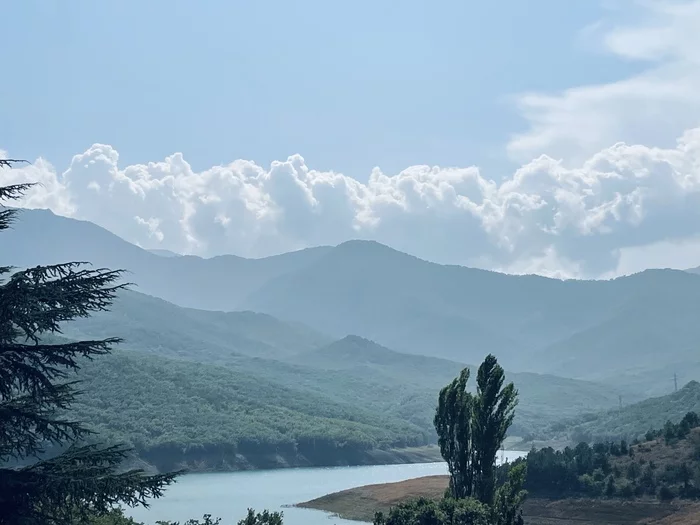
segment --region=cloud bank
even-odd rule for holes
[[[74,158],[67,170],[60,172],[43,160],[3,173],[3,182],[41,181],[22,203],[28,207],[49,208],[60,214],[90,220],[139,245],[207,256],[226,253],[257,257],[310,246],[335,244],[351,238],[374,239],[428,259],[514,271],[566,276],[595,276],[616,270],[621,248],[686,238],[700,232],[700,127],[684,133],[672,149],[617,144],[596,153],[578,167],[570,168],[544,155],[528,163],[500,183],[484,178],[476,167],[456,168],[413,166],[392,176],[375,169],[365,183],[337,173],[312,170],[298,154],[265,168],[243,159],[195,173],[179,152],[159,162],[120,167],[118,151],[108,145],[96,144]]]
[[[225,253],[259,257],[315,245],[336,244],[352,238],[373,239],[430,260],[478,266],[518,273],[536,273],[565,277],[599,277],[644,267],[645,246],[657,247],[653,265],[692,264],[657,256],[680,246],[683,254],[700,254],[700,250],[689,248],[700,237],[700,60],[700,2],[639,2],[636,24],[610,26],[604,22],[584,34],[603,50],[622,59],[639,61],[649,67],[639,75],[608,84],[576,87],[557,94],[526,93],[516,100],[529,128],[509,141],[506,152],[520,161],[521,167],[497,182],[484,176],[477,167],[410,166],[398,174],[386,174],[376,167],[365,182],[338,173],[313,170],[299,154],[264,167],[243,159],[195,173],[181,153],[147,164],[120,166],[118,152],[110,145],[96,144],[74,157],[67,169],[57,169],[44,160],[2,174],[2,181],[37,181],[43,183],[29,194],[22,205],[90,220],[141,246],[209,256]]]

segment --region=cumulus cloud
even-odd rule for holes
[[[148,164],[120,165],[118,152],[109,145],[96,144],[74,157],[68,167],[60,171],[44,160],[2,173],[2,182],[39,181],[23,203],[26,207],[49,208],[60,214],[90,220],[141,246],[209,256],[227,253],[258,257],[316,245],[336,244],[352,238],[374,239],[430,260],[478,266],[518,273],[537,273],[561,277],[609,276],[659,264],[680,267],[700,264],[694,258],[700,249],[700,66],[700,1],[629,1],[638,7],[636,23],[612,25],[604,20],[581,33],[618,58],[637,61],[647,67],[641,74],[607,84],[577,87],[555,94],[529,93],[518,97],[518,106],[529,124],[528,131],[512,138],[506,149],[522,166],[497,182],[486,178],[477,167],[412,166],[394,175],[374,169],[365,182],[338,173],[313,170],[299,154],[263,167],[245,159],[195,172],[180,152]]]
[[[700,127],[685,132],[671,149],[619,143],[598,152],[574,168],[544,155],[526,164],[499,183],[486,179],[476,167],[456,168],[413,166],[393,176],[375,169],[365,183],[339,173],[313,170],[299,154],[265,168],[244,159],[196,173],[179,152],[156,163],[120,166],[118,152],[109,145],[97,144],[75,157],[62,173],[43,160],[3,173],[3,181],[38,181],[42,184],[30,192],[23,205],[50,208],[60,214],[90,220],[139,245],[207,256],[224,253],[258,257],[315,245],[336,244],[352,238],[374,239],[431,260],[474,265],[520,273],[538,273],[557,276],[597,276],[616,271],[623,249],[700,235]]]

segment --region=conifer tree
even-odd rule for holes
[[[108,309],[117,292],[126,285],[120,283],[122,272],[118,270],[92,269],[79,261],[20,270],[7,266],[0,266],[0,525],[76,524],[91,516],[107,513],[117,504],[147,505],[147,498],[161,496],[164,488],[174,480],[176,473],[147,476],[140,470],[125,471],[118,469],[130,450],[120,445],[101,447],[95,444],[91,431],[70,417],[70,405],[80,393],[78,383],[71,378],[83,362],[108,353],[121,339],[70,341],[60,338],[62,323]],[[32,184],[0,185],[0,258],[3,258],[1,231],[10,228],[19,210],[6,207],[7,203],[21,197]],[[0,159],[0,169],[11,167],[15,161]]]

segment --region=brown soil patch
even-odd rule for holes
[[[700,504],[675,502],[669,503],[647,500],[630,501],[616,500],[576,499],[552,500],[533,498],[527,500],[523,508],[523,513],[527,525],[700,525]],[[310,508],[327,511],[345,518],[363,521],[371,521],[377,511],[388,512],[391,506],[417,497],[439,498],[444,494],[448,478],[444,476],[431,476],[394,483],[363,486],[327,495],[311,501],[299,504],[300,507]]]

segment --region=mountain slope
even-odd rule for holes
[[[698,358],[700,330],[697,320],[700,313],[700,289],[697,278],[676,271],[648,271],[610,283],[632,285],[634,290],[625,294],[620,294],[619,305],[606,321],[577,333],[527,357],[534,363],[532,369],[589,380],[608,380],[616,384],[634,383],[652,395],[669,391],[674,373],[679,374],[682,382],[699,377],[700,365]]]
[[[688,340],[700,340],[700,324],[675,321],[676,312],[684,311],[684,319],[700,316],[700,276],[672,270],[647,271],[633,276],[607,281],[562,281],[533,276],[514,276],[454,266],[443,266],[423,261],[375,243],[358,241],[342,244],[304,268],[276,277],[249,296],[244,305],[252,310],[266,312],[283,319],[292,319],[340,336],[350,333],[358,334],[400,351],[446,358],[462,362],[478,362],[487,352],[495,353],[508,369],[549,372],[575,377],[582,371],[567,365],[567,361],[586,357],[589,345],[594,344],[594,350],[608,357],[607,363],[590,361],[597,378],[614,377],[634,363],[638,344],[644,342],[645,367],[657,367],[671,360],[681,363],[687,358]],[[645,334],[635,339],[635,319],[643,319]]]
[[[366,339],[355,336],[348,336],[340,340],[312,351],[300,353],[289,357],[288,361],[309,367],[372,379],[385,384],[410,385],[430,392],[430,410],[425,417],[431,417],[435,399],[440,389],[451,381],[468,365],[442,359],[396,352]],[[514,373],[506,371],[507,381],[513,381],[520,393],[516,432],[530,433],[537,421],[554,420],[564,413],[577,414],[588,412],[594,407],[615,407],[621,394],[632,400],[640,399],[633,392],[612,386],[547,375],[527,373]],[[472,378],[468,386],[472,390],[475,384],[476,366],[470,366]]]
[[[240,356],[274,358],[309,350],[329,342],[330,338],[302,325],[285,323],[268,315],[249,312],[213,312],[179,307],[166,301],[130,290],[122,290],[108,312],[98,312],[86,319],[79,319],[64,326],[64,335],[74,339],[84,337],[97,338],[110,337],[117,334],[124,339],[123,346],[145,352],[205,362],[223,362],[233,357]]]
[[[292,464],[330,465],[358,461],[371,449],[425,444],[429,438],[422,430],[390,413],[333,401],[319,395],[265,377],[228,368],[143,355],[135,352],[118,351],[113,354],[85,364],[79,375],[83,392],[74,406],[75,416],[99,432],[99,440],[110,443],[125,442],[135,447],[139,456],[161,470],[177,468],[182,463],[195,468],[240,468]]]
[[[648,430],[662,428],[667,420],[677,424],[688,412],[695,412],[700,413],[700,383],[696,381],[691,381],[674,393],[663,396],[652,398],[614,410],[591,414],[572,420],[557,424],[556,428],[564,428],[558,431],[559,435],[566,435],[571,442],[586,441],[600,441],[610,439],[618,440],[622,438],[629,440],[643,436]]]
[[[215,310],[235,310],[244,297],[272,278],[307,265],[330,249],[326,247],[314,248],[261,259],[247,259],[230,255],[205,259],[193,256],[166,257],[138,247],[92,223],[58,216],[47,210],[23,210],[12,228],[2,233],[3,263],[23,267],[79,260],[91,262],[94,266],[125,269],[129,271],[129,280],[139,285],[139,290],[182,306]]]
[[[360,407],[374,414],[385,413],[418,428],[428,436],[434,436],[432,421],[438,390],[453,379],[465,365],[445,360],[396,352],[354,335],[328,345],[328,339],[304,327],[286,324],[266,315],[247,312],[222,313],[187,309],[147,296],[129,291],[120,294],[111,312],[98,313],[91,318],[72,322],[65,327],[64,336],[73,338],[90,337],[98,338],[119,335],[125,338],[124,350],[213,365],[221,365],[241,377],[252,376],[302,394],[349,406]],[[587,411],[615,407],[619,394],[632,395],[615,387],[550,376],[508,373],[509,380],[514,380],[522,395],[514,431],[521,434],[530,433],[543,423],[576,416]]]

